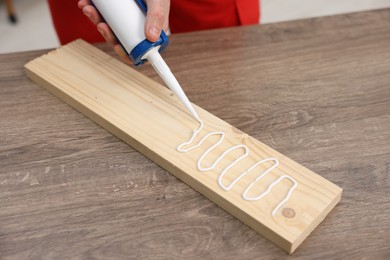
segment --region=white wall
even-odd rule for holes
[[[58,40],[52,24],[51,18],[46,0],[14,0],[16,11],[19,19],[19,23],[15,25],[9,24],[7,17],[5,7],[2,3],[0,6],[0,53],[14,52],[19,51],[32,50],[48,48],[59,46]],[[0,0],[0,4],[4,1]]]
[[[313,17],[323,16],[367,10],[386,8],[390,8],[390,0],[262,0],[262,23],[269,23],[281,21],[285,21]]]

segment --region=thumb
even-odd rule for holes
[[[162,28],[163,30],[164,23],[168,16],[169,10],[169,5],[167,8],[163,3],[163,1],[157,0],[149,0],[147,1],[148,7],[148,11],[146,16],[145,27],[145,35],[148,40],[152,42],[153,42],[157,41],[161,34]]]

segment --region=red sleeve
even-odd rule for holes
[[[243,25],[258,24],[260,20],[260,11],[259,0],[199,0],[195,1],[191,0],[171,0],[170,21],[170,28],[172,33],[186,32],[190,31],[212,29],[217,28]]]
[[[78,0],[48,0],[54,26],[61,44],[65,44],[79,38],[83,39],[88,42],[92,43],[105,41],[103,38],[97,30],[95,25],[86,17],[78,7]]]
[[[259,0],[171,0],[170,21],[170,26],[172,33],[184,32],[242,25],[259,24],[260,16]],[[97,30],[95,25],[82,13],[77,6],[78,0],[48,0],[53,22],[61,44],[65,44],[79,38],[83,39],[90,43],[101,42],[104,40]]]

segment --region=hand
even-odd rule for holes
[[[170,0],[145,0],[148,8],[145,25],[145,35],[148,40],[152,42],[157,41],[160,35],[162,30],[167,31],[169,23],[168,17],[169,19]],[[112,31],[108,25],[103,20],[101,16],[94,6],[91,4],[91,0],[79,0],[78,6],[89,19],[96,25],[98,30],[102,35],[106,41],[112,46],[117,54],[128,64],[133,64],[129,58],[126,53],[116,39]]]

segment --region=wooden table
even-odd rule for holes
[[[341,202],[303,244],[291,258],[384,258],[390,255],[390,9],[385,10],[275,24],[175,35],[171,37],[171,44],[165,54],[166,59],[192,101],[219,117],[288,156],[343,188],[344,192]],[[47,51],[0,55],[0,255],[2,259],[49,258],[136,258],[141,259],[222,258],[226,259],[287,258],[287,254],[121,141],[27,79],[22,65]],[[159,80],[149,65],[138,69],[152,78]],[[112,52],[108,47],[100,46],[105,50]]]

